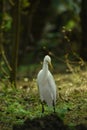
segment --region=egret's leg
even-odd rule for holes
[[[55,114],[55,104],[53,99],[53,108]]]
[[[42,106],[42,113],[44,113],[44,102],[41,102]]]

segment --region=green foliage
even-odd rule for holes
[[[57,110],[59,117],[63,120],[65,116],[68,111],[68,109],[69,109],[67,104],[62,104],[60,108],[58,109],[57,107]],[[60,106],[60,105],[59,104],[59,106]]]
[[[70,29],[74,28],[76,23],[74,23],[76,22],[72,20],[68,22],[65,27],[68,29]]]
[[[26,8],[30,6],[30,4],[29,0],[22,0],[21,2],[22,8]]]
[[[3,16],[3,22],[4,20],[3,24],[3,28],[5,31],[9,31],[12,27],[12,18],[8,13],[4,13]]]
[[[77,2],[79,1],[74,2],[74,0],[65,0],[67,1],[63,0],[62,1],[60,0],[53,0],[52,3],[52,5],[58,9],[60,11],[64,11],[68,9],[71,10],[75,11],[78,10],[77,12],[79,12],[79,10],[80,10],[78,5],[80,2],[81,1]]]
[[[70,123],[69,125],[68,123],[69,130],[77,130],[75,128],[75,124],[74,123]]]
[[[10,125],[10,126],[13,124],[22,124],[27,118],[32,119],[36,118],[37,117],[42,118],[42,117],[50,114],[53,112],[53,108],[49,108],[49,107],[45,105],[45,112],[43,115],[41,112],[41,106],[39,98],[37,91],[36,82],[35,80],[31,81],[30,80],[21,82],[21,84],[18,83],[18,88],[16,88],[7,81],[9,80],[4,79],[0,84],[0,122],[6,123]],[[61,95],[58,99],[56,106],[56,114],[63,120],[66,125],[68,124],[70,130],[74,130],[74,126],[77,124],[83,123],[82,122],[82,120],[85,124],[85,120],[87,108],[86,103],[87,105],[87,99],[86,101],[87,95],[87,90],[86,83],[87,85],[86,77],[87,79],[87,74],[79,70],[80,72],[74,71],[75,68],[73,68],[73,72],[75,73],[67,74],[60,74],[55,76],[56,82],[57,85],[58,83],[58,91],[59,95]],[[82,82],[83,80],[84,78],[84,83]]]

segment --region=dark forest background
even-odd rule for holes
[[[45,54],[48,54],[52,56],[57,58],[62,61],[66,55],[68,55],[72,58],[72,52],[75,56],[76,55],[85,61],[87,60],[87,24],[86,26],[87,20],[87,0],[35,0],[0,0],[0,68],[1,76],[4,75],[10,75],[10,78],[11,82],[16,81],[17,73],[17,68],[18,68],[23,65],[38,64],[43,58]],[[79,60],[75,57],[74,58],[75,60]],[[54,61],[57,63],[58,61],[59,60]]]

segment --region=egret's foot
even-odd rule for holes
[[[56,112],[55,109],[55,104],[53,99],[53,108],[54,114]]]
[[[42,113],[44,113],[44,102],[40,103],[42,104]]]
[[[44,113],[44,107],[42,107],[42,113]]]

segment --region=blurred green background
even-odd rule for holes
[[[1,72],[1,77],[3,74],[10,73],[6,75],[10,74],[10,78],[13,77],[11,80],[13,81],[16,77],[17,69],[24,72],[28,70],[28,75],[32,73],[37,72],[37,67],[43,59],[43,57],[47,54],[51,55],[54,66],[60,67],[59,70],[60,72],[62,64],[65,64],[65,58],[67,54],[71,60],[79,61],[80,57],[84,60],[87,60],[87,54],[86,56],[87,48],[87,25],[86,27],[87,19],[87,7],[86,9],[87,1],[85,0],[46,0],[48,1],[42,0],[17,0],[19,1],[11,0],[0,0],[0,32],[0,56],[1,66],[0,64]]]

